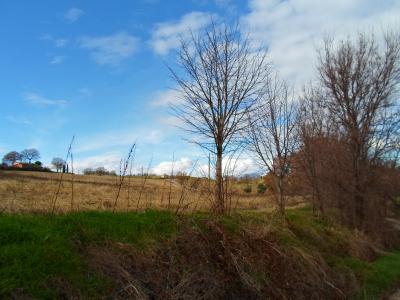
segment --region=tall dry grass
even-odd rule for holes
[[[23,171],[0,171],[0,211],[40,211],[51,212],[54,208],[54,212],[64,212],[72,210],[113,210],[120,211],[140,210],[148,208],[167,209],[179,211],[207,210],[211,208],[210,193],[210,182],[206,179],[189,177],[183,181],[172,178],[151,177],[147,175],[141,176],[126,176],[122,182],[115,176],[108,176],[65,174],[60,184],[58,173],[27,172]],[[253,188],[253,192],[248,194],[243,191],[243,184],[236,183],[231,186],[230,192],[235,198],[235,209],[253,210],[251,209],[271,210],[275,207],[271,195],[266,194],[260,195]],[[52,201],[55,190],[59,188],[56,205]],[[291,204],[295,204],[303,200],[295,197],[290,200]],[[115,203],[116,191],[120,190],[117,203]],[[74,186],[73,192],[71,188],[72,181]],[[72,191],[74,198],[72,203]]]

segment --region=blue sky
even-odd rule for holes
[[[219,21],[239,22],[243,31],[250,34],[255,42],[269,46],[269,57],[281,74],[298,87],[313,78],[315,61],[315,49],[325,34],[345,36],[357,30],[381,30],[389,26],[399,26],[400,1],[346,0],[313,1],[309,0],[251,0],[247,1],[219,0],[188,0],[164,1],[160,0],[78,1],[44,1],[0,0],[0,83],[0,157],[8,151],[34,147],[41,152],[43,162],[48,165],[54,156],[64,156],[71,137],[75,133],[74,151],[78,168],[104,166],[110,169],[115,169],[133,141],[138,140],[136,166],[145,165],[153,157],[153,172],[162,173],[170,168],[172,155],[177,159],[177,169],[188,170],[197,158],[205,155],[202,151],[182,140],[182,133],[174,127],[176,120],[170,115],[167,103],[174,101],[173,82],[165,65],[173,65],[179,35],[185,36],[189,30],[200,33],[212,17]],[[249,157],[242,157],[239,170],[251,172],[257,168]]]

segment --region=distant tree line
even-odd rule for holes
[[[97,175],[101,176],[108,175],[116,176],[117,175],[115,171],[110,171],[103,167],[99,167],[97,168],[86,168],[83,170],[83,174],[88,175]]]

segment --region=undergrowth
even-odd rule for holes
[[[311,210],[306,207],[287,211],[286,220],[274,214],[251,212],[235,213],[229,216],[212,218],[205,213],[177,217],[170,212],[149,210],[142,212],[121,213],[101,212],[79,212],[62,215],[34,215],[0,214],[0,298],[19,299],[25,297],[41,299],[68,298],[87,299],[127,297],[116,293],[129,287],[139,296],[174,298],[184,295],[192,297],[199,296],[221,298],[233,297],[272,298],[294,297],[299,298],[317,298],[326,292],[325,297],[344,298],[376,299],[400,283],[400,249],[378,256],[372,240],[360,233],[351,231],[330,221],[313,216]]]

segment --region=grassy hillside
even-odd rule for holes
[[[86,299],[140,297],[175,298],[183,297],[226,298],[284,298],[311,299],[320,297],[330,299],[355,297],[375,299],[400,283],[400,250],[377,254],[375,247],[366,237],[331,223],[313,217],[309,209],[292,209],[288,214],[288,223],[272,214],[260,213],[241,213],[213,220],[205,213],[183,216],[176,216],[170,212],[149,210],[142,212],[116,213],[104,212],[79,212],[56,216],[4,214],[0,215],[0,298],[20,299],[26,297],[42,299],[65,298],[79,298]]]
[[[186,180],[151,177],[132,176],[125,178],[122,187],[117,204],[116,209],[122,211],[151,208],[163,209],[167,208],[174,209],[179,208],[188,211],[209,209],[212,195],[212,182],[199,178],[190,178]],[[51,202],[58,188],[61,174],[57,173],[30,172],[24,171],[0,171],[0,211],[50,211],[52,206]],[[56,205],[56,211],[87,210],[112,210],[119,186],[119,176],[79,175],[64,174]],[[249,183],[245,182],[241,183],[235,182],[229,185],[229,197],[231,206],[240,209],[265,209],[270,210],[275,206],[271,194],[257,194],[257,180]],[[295,197],[289,200],[289,204],[295,204],[302,200]],[[249,194],[243,190],[251,184],[252,189]]]

